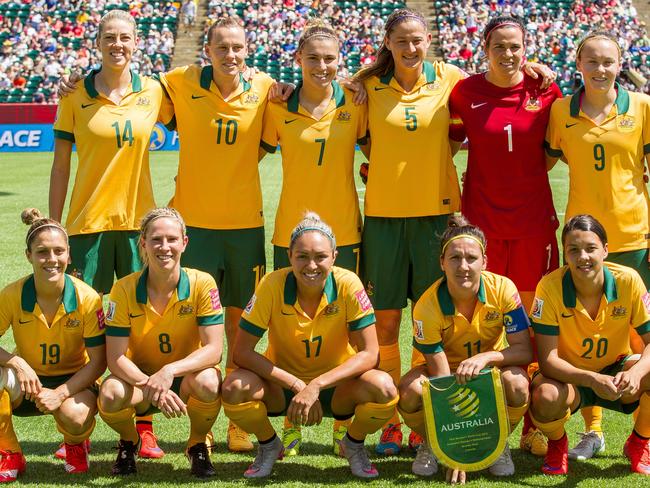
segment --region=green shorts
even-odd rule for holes
[[[355,244],[337,247],[337,252],[338,252],[335,263],[336,266],[347,269],[359,275],[360,255],[360,243]],[[274,245],[274,270],[275,270],[291,266],[288,257],[288,248],[277,246]]]
[[[620,399],[614,401],[606,400],[598,396],[591,388],[579,386],[577,388],[580,395],[580,408],[592,406],[599,406],[607,409],[629,414],[635,411],[639,404],[638,400],[631,403],[622,403]],[[614,376],[618,373],[624,370],[625,363],[629,360],[630,356],[622,356],[614,363],[602,369],[600,373],[605,375]]]
[[[354,414],[354,412],[349,414],[336,414],[332,412],[332,399],[336,389],[337,388],[333,387],[321,391],[319,395],[319,400],[325,417],[332,417],[337,420],[345,420],[351,418]],[[295,394],[292,390],[284,389],[283,390],[285,401],[285,408],[280,412],[268,413],[268,416],[273,417],[286,415],[287,409]]]
[[[180,396],[180,389],[182,381],[183,381],[184,377],[175,377],[173,381],[172,385],[170,389],[175,393]],[[139,416],[147,416],[155,414],[161,412],[158,408],[150,404],[148,408],[145,412],[135,412]]]
[[[92,286],[97,292],[108,294],[112,288],[115,274],[118,279],[141,269],[142,265],[138,249],[139,231],[107,231],[97,233],[73,235],[69,237],[71,260],[67,272]]]
[[[649,249],[642,249],[640,250],[622,252],[610,252],[606,260],[635,269],[641,277],[647,289],[650,290],[650,264],[648,260]]]
[[[379,310],[400,309],[406,307],[408,297],[414,302],[442,275],[439,259],[440,247],[440,237],[447,227],[448,215],[400,218],[366,217],[363,230],[361,260],[362,281],[375,309]]]
[[[263,227],[245,229],[219,230],[191,227],[187,227],[187,233],[189,240],[188,245],[181,258],[181,265],[188,267],[198,269],[211,274],[217,283],[222,304],[226,307],[230,306],[244,308],[252,296],[257,285],[265,273],[266,263]]]
[[[23,398],[22,403],[12,410],[12,414],[18,416],[23,417],[43,415],[43,413],[39,410],[34,402]],[[50,376],[39,376],[39,379],[43,387],[50,389],[55,389],[70,379],[74,374],[66,374],[68,375]],[[90,391],[97,397],[99,389],[97,382],[86,389]]]

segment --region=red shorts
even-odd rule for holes
[[[555,234],[549,237],[538,237],[523,239],[502,240],[493,238],[488,239],[487,254],[487,270],[491,272],[505,276],[512,280],[520,292],[534,292],[539,281],[546,274],[558,268],[559,264],[559,255],[558,246]]]

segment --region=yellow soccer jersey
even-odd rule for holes
[[[213,80],[213,67],[187,66],[175,69],[161,76],[161,81],[173,103],[180,141],[180,159],[175,190],[170,205],[178,209],[189,226],[211,229],[237,229],[259,227],[263,225],[262,199],[258,167],[258,157],[264,112],[267,102],[268,91],[274,82],[268,75],[257,73],[250,83],[241,79],[239,89],[228,101],[224,100]]]
[[[149,375],[158,371],[165,365],[184,358],[194,351],[201,347],[199,326],[223,325],[223,313],[218,291],[214,280],[209,274],[189,268],[182,268],[176,291],[170,300],[162,316],[155,311],[148,301],[146,281],[148,272],[147,268],[140,272],[133,273],[117,281],[111,291],[108,311],[106,315],[108,336],[129,337],[127,355],[140,370]]]
[[[630,268],[606,261],[604,268],[604,291],[596,318],[593,321],[576,296],[576,289],[567,265],[543,277],[537,287],[531,314],[532,326],[536,334],[558,336],[558,356],[578,368],[591,371],[598,371],[615,362],[619,356],[630,354],[629,335],[629,328],[633,326],[640,335],[650,331],[650,297],[643,282],[637,272]]]
[[[75,142],[79,161],[66,222],[67,231],[71,235],[85,234],[116,230],[135,230],[139,228],[139,221],[146,212],[155,207],[149,167],[149,147],[150,137],[165,98],[160,84],[154,80],[131,73],[132,78],[130,90],[119,105],[99,94],[95,87],[95,77],[98,71],[93,71],[73,93],[60,101],[54,126],[54,137]]]
[[[334,266],[327,280],[322,298],[314,319],[309,318],[299,305],[297,298],[297,281],[290,268],[285,268],[272,272],[263,278],[242,315],[240,328],[260,338],[268,330],[268,346],[265,355],[274,365],[302,379],[306,383],[341,364],[354,355],[355,351],[349,343],[348,332],[362,329],[375,323],[374,311],[359,278],[353,272]]]
[[[371,140],[370,166],[365,201],[365,215],[379,217],[414,217],[446,214],[460,210],[460,190],[450,148],[448,134],[450,117],[448,101],[452,88],[464,76],[459,69],[443,62],[425,63],[423,73],[411,92],[405,92],[390,73],[382,78],[372,77],[364,83],[368,93],[369,131]]]
[[[279,142],[281,148],[283,171],[283,184],[276,217],[274,235],[272,241],[277,246],[288,247],[291,231],[308,210],[315,211],[332,227],[339,245],[349,245],[361,242],[361,219],[353,172],[355,146],[357,142],[365,144],[367,128],[367,110],[365,105],[357,106],[352,102],[352,94],[334,82],[332,99],[326,112],[320,120],[315,120],[299,103],[300,84],[286,103],[269,103],[266,111],[261,145],[268,152],[274,153]]]
[[[16,348],[16,354],[23,358],[39,376],[55,376],[73,374],[80,370],[89,360],[86,351],[87,347],[101,346],[105,343],[104,330],[104,315],[101,298],[92,288],[76,278],[66,275],[62,301],[51,324],[48,323],[37,302],[34,278],[30,275],[11,284],[0,292],[0,335],[4,335],[11,325]]]
[[[571,97],[556,100],[552,107],[546,139],[546,152],[553,157],[565,156],[569,166],[569,191],[566,220],[578,214],[589,214],[598,219],[607,231],[609,252],[621,252],[648,248],[649,235],[648,192],[643,178],[644,158],[650,151],[650,96],[627,91],[618,84],[618,95],[609,115],[601,124],[595,124],[581,109],[581,100],[584,88]]]
[[[481,352],[502,350],[507,346],[504,340],[507,334],[528,330],[529,322],[515,286],[511,279],[486,271],[482,271],[477,304],[470,322],[455,309],[444,277],[435,282],[422,296],[416,304],[413,315],[414,338],[413,347],[422,354],[434,354],[444,351],[452,371],[456,369],[460,362]],[[416,353],[413,366],[426,363],[422,355]]]

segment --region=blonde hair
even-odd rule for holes
[[[240,18],[236,16],[224,16],[219,18],[211,24],[208,30],[207,35],[207,42],[210,43],[214,35],[214,31],[219,28],[238,28],[244,30],[244,25]]]
[[[42,231],[56,229],[65,237],[66,245],[68,242],[68,236],[66,231],[62,225],[55,220],[44,217],[38,209],[34,208],[27,208],[21,212],[21,219],[24,224],[30,226],[27,233],[25,241],[27,251],[31,251],[31,245],[35,239]]]
[[[317,19],[310,19],[305,28],[299,40],[297,50],[296,52],[301,52],[306,42],[314,38],[329,38],[335,40],[339,48],[339,39],[333,27],[321,19],[315,18]]]
[[[135,19],[127,12],[123,10],[115,9],[111,10],[102,16],[98,25],[98,30],[97,39],[99,39],[105,27],[110,21],[115,20],[121,20],[131,25],[133,29],[134,36],[137,37],[137,25]]]
[[[293,230],[291,234],[289,249],[291,250],[298,239],[300,237],[307,232],[314,231],[319,232],[326,237],[327,237],[330,242],[332,247],[332,251],[336,250],[336,240],[331,227],[322,220],[318,214],[309,211],[305,213],[303,218]]]
[[[586,36],[581,39],[578,45],[576,52],[576,60],[580,59],[580,56],[586,42],[596,39],[602,39],[610,41],[616,46],[618,53],[618,57],[620,61],[622,55],[620,46],[616,37],[607,31],[599,30],[589,32]]]
[[[182,237],[186,237],[186,225],[181,215],[176,209],[169,207],[159,207],[151,210],[142,218],[140,226],[140,240],[143,241],[145,240],[150,227],[153,222],[161,218],[169,218],[178,222],[181,228]],[[146,255],[140,247],[140,254],[142,262],[146,265],[147,261]]]

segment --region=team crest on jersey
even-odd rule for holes
[[[535,97],[531,96],[527,101],[524,107],[526,111],[534,112],[539,111],[542,107],[542,103],[540,98]]]
[[[642,297],[642,301],[644,305],[647,312],[650,313],[650,294],[646,292]]]
[[[425,336],[424,337],[423,322],[424,321],[413,319],[413,333],[416,338],[422,340],[424,340]]]
[[[324,310],[323,313],[324,316],[332,316],[338,314],[340,310],[339,306],[335,303],[330,303],[332,304],[327,305]]]
[[[501,314],[497,311],[488,311],[485,316],[485,321],[494,321],[499,319]]]
[[[106,315],[106,320],[111,321],[113,320],[116,312],[116,303],[112,301],[108,301],[108,309]]]
[[[434,91],[439,89],[440,88],[440,84],[438,81],[434,81],[425,85],[424,84],[424,89],[428,91]]]
[[[194,311],[194,308],[192,304],[189,304],[185,305],[181,305],[179,309],[178,316],[181,317],[189,315],[192,315]]]
[[[150,98],[146,96],[141,96],[136,99],[136,106],[141,106],[146,107],[150,106],[151,102]]]
[[[211,301],[211,305],[213,310],[220,310],[222,307],[220,300],[220,297],[217,289],[216,288],[212,288],[209,292],[210,297]]]
[[[361,289],[354,294],[362,311],[364,312],[369,310],[373,307],[368,296],[365,290]]]
[[[96,310],[96,314],[98,322],[98,328],[101,330],[105,328],[105,317],[103,309]]]
[[[541,319],[544,304],[544,300],[543,300],[539,298],[535,297],[532,309],[531,315],[532,317],[537,319]]]
[[[81,323],[80,320],[71,318],[68,318],[68,319],[64,326],[67,329],[73,329],[79,327]]]
[[[615,306],[612,311],[611,315],[612,319],[620,319],[625,317],[627,313],[627,312],[626,308],[622,306]]]
[[[246,306],[244,310],[247,313],[251,313],[254,307],[256,300],[256,296],[254,293],[253,295]]]
[[[350,121],[352,116],[350,112],[345,111],[341,111],[338,113],[337,120],[338,121],[344,122],[348,122]]]
[[[625,131],[629,131],[634,129],[635,127],[635,119],[633,116],[627,115],[623,115],[618,118],[618,128]]]
[[[249,104],[255,104],[259,102],[259,97],[257,94],[253,93],[248,93],[244,98],[244,103]]]

